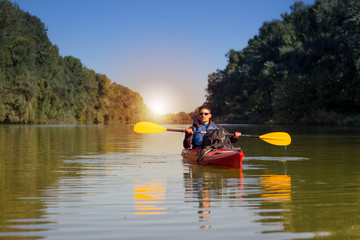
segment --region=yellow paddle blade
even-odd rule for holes
[[[291,141],[291,138],[289,134],[285,132],[272,132],[274,133],[269,133],[259,136],[260,139],[274,145],[285,146],[290,145]]]
[[[138,122],[134,127],[134,131],[138,133],[157,133],[162,132],[167,130],[167,129],[161,126],[154,123],[148,122]]]

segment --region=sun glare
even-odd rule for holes
[[[164,114],[166,113],[166,109],[165,102],[159,101],[154,101],[149,104],[149,107],[154,113],[159,114]]]

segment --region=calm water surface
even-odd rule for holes
[[[147,135],[134,133],[131,125],[44,125],[14,126],[2,125],[0,131],[0,239],[205,239],[325,239],[360,239],[360,128],[291,127],[281,126],[230,125],[224,126],[230,131],[238,130],[244,133],[260,135],[271,131],[288,131],[294,140],[288,148],[271,145],[258,139],[241,138],[236,146],[241,146],[245,154],[242,170],[198,166],[183,163],[181,155],[183,134],[168,132]],[[170,128],[186,128],[178,125]]]

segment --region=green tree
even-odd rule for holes
[[[142,119],[147,110],[140,95],[120,85],[112,88],[111,80],[104,75],[95,72],[84,67],[80,60],[71,56],[61,57],[57,46],[52,44],[47,37],[47,29],[40,19],[21,10],[18,5],[7,0],[2,0],[0,6],[0,123],[31,123],[38,122],[42,123],[55,122],[92,122],[99,123],[111,120],[120,120],[124,122],[134,122]],[[122,90],[121,98],[113,97],[120,95],[113,92],[120,89]]]
[[[229,50],[228,56],[228,64],[225,69],[209,75],[209,81],[207,89],[207,103],[214,107],[222,120],[234,122],[313,124],[336,124],[349,123],[355,123],[351,120],[359,119],[360,63],[360,2],[355,0],[318,0],[312,5],[306,5],[300,1],[295,2],[291,9],[291,13],[282,13],[282,20],[275,20],[263,23],[259,30],[259,34],[249,40],[247,47],[240,51]]]

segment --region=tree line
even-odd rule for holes
[[[317,0],[313,5],[306,5],[299,0],[291,6],[291,12],[282,14],[281,19],[264,22],[257,35],[248,41],[248,45],[242,50],[230,50],[227,55],[228,63],[225,69],[209,74],[206,99],[218,121],[234,123],[319,124],[360,124],[360,2],[356,0]],[[80,60],[71,56],[61,57],[57,46],[52,44],[48,38],[46,28],[39,18],[21,10],[18,5],[7,0],[1,0],[0,5],[0,123],[44,123],[85,122],[100,123],[110,121],[133,123],[143,120],[151,120],[163,123],[190,123],[196,112],[153,116],[140,95],[126,87],[112,82],[107,77],[83,66]]]
[[[150,113],[140,95],[126,87],[112,82],[106,75],[99,74],[83,65],[80,60],[71,56],[61,57],[57,46],[52,44],[48,38],[46,28],[39,18],[21,10],[17,4],[6,0],[0,2],[0,123],[43,123],[84,122],[99,123],[114,120],[126,123],[134,123],[146,117]]]
[[[232,50],[227,54],[228,63],[225,69],[217,71],[209,75],[208,82],[206,100],[211,107],[215,116],[219,116],[218,120],[223,122],[242,123],[309,124],[360,124],[360,0],[317,0],[313,5],[306,5],[300,1],[295,2],[291,7],[291,12],[282,14],[281,19],[264,22],[260,28],[258,34],[248,41],[248,45],[240,51]]]

